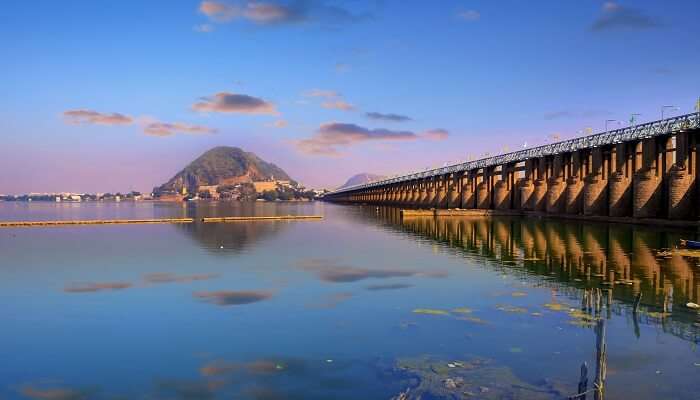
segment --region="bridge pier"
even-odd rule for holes
[[[448,187],[448,176],[442,176],[438,178],[436,184],[436,196],[435,209],[448,209],[447,185]]]
[[[515,183],[515,164],[505,164],[501,166],[500,179],[494,184],[494,208],[501,210],[508,210],[513,208],[513,190]]]
[[[525,161],[524,174],[524,178],[520,180],[519,184],[520,196],[520,209],[524,211],[529,211],[534,210],[534,191],[535,159],[529,159]]]
[[[652,138],[641,141],[637,146],[636,159],[639,167],[634,176],[633,185],[633,216],[636,218],[651,218],[658,215],[660,211],[661,189],[661,178],[660,173],[661,155],[657,150],[657,142],[656,138]]]
[[[462,181],[462,189],[461,204],[461,208],[466,209],[474,209],[476,202],[476,179],[474,171],[467,171]]]
[[[565,199],[565,212],[568,214],[578,215],[582,213],[582,198],[583,184],[582,182],[583,172],[581,160],[581,151],[577,151],[570,154],[566,161],[566,171],[567,171]]]
[[[447,195],[448,199],[447,204],[447,208],[451,209],[454,208],[461,208],[461,193],[460,191],[462,179],[462,174],[452,174],[449,183]]]
[[[564,170],[564,165],[563,154],[556,154],[552,160],[551,164],[548,166],[550,170],[548,184],[546,199],[546,211],[549,213],[559,214],[565,212],[565,193]]]
[[[696,170],[697,166],[696,136],[690,136],[688,132],[682,132],[675,136],[675,163],[672,165],[669,176],[668,217],[675,220],[687,219],[693,216],[693,206],[695,203]]]
[[[632,196],[631,198],[632,185],[631,174],[634,167],[634,144],[624,143],[619,143],[612,148],[611,163],[614,167],[614,170],[610,176],[608,191],[608,215],[614,217],[626,217],[632,215]]]
[[[488,168],[482,168],[480,176],[477,172],[476,202],[476,208],[481,209],[491,209],[491,198],[490,187],[489,183],[491,177]]]
[[[584,179],[583,198],[583,214],[587,216],[600,216],[607,215],[607,173],[608,169],[604,153],[602,148],[598,147],[593,149],[587,154],[586,167],[586,175]]]
[[[426,196],[425,201],[423,205],[427,208],[433,208],[435,203],[435,180],[433,179],[428,179],[426,183]]]

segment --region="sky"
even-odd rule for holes
[[[222,145],[240,147],[278,165],[307,187],[334,188],[356,173],[395,175],[453,163],[605,130],[607,119],[609,128],[626,126],[634,113],[638,122],[660,119],[663,106],[666,115],[692,113],[700,95],[700,2],[695,0],[649,1],[540,0],[342,1],[322,0],[110,1],[6,0],[0,8],[0,193],[149,191],[164,182],[207,149]]]

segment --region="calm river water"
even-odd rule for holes
[[[590,384],[594,377],[597,320],[605,320],[608,359],[606,397],[612,399],[700,399],[700,325],[697,312],[685,308],[687,302],[700,302],[700,258],[674,252],[658,254],[684,238],[697,238],[696,233],[620,225],[517,218],[461,219],[400,218],[397,209],[312,203],[262,204],[168,204],[143,202],[104,204],[0,203],[0,220],[174,217],[188,216],[322,214],[323,221],[246,222],[217,224],[98,226],[1,229],[0,239],[0,399],[388,399],[409,388],[415,398],[556,399],[575,394],[582,362],[588,362]],[[631,313],[636,294],[643,293],[638,313]]]

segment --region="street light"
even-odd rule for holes
[[[608,130],[608,123],[613,122],[618,122],[616,123],[620,124],[620,122],[614,119],[610,119],[605,121],[605,131],[607,134]]]
[[[634,125],[635,127],[636,125],[636,119],[635,117],[643,115],[639,113],[632,113],[630,119],[630,126]]]
[[[666,105],[661,107],[661,118],[663,121],[664,117],[664,112],[666,109],[670,109],[676,111],[677,111],[680,109],[676,106],[670,105]]]

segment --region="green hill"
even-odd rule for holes
[[[292,180],[285,171],[274,164],[266,162],[253,153],[234,147],[220,146],[207,151],[188,165],[167,182],[153,191],[157,193],[180,192],[184,186],[190,192],[196,191],[199,186],[218,185],[224,185],[269,180],[273,178],[277,180]]]

